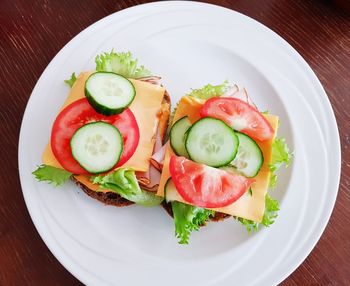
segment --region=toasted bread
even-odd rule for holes
[[[118,194],[114,192],[99,192],[92,190],[83,184],[79,182],[72,176],[72,180],[89,196],[107,205],[111,205],[115,206],[120,207],[128,206],[134,203],[122,197]],[[165,138],[168,124],[171,102],[170,96],[166,90],[164,96],[162,103],[168,111],[164,116],[160,115],[159,128],[159,133],[161,136],[163,143]],[[151,81],[145,80],[149,82]]]
[[[230,215],[218,212],[215,212],[214,216],[212,217],[211,218],[212,221],[220,221],[226,218],[231,217]],[[166,203],[165,200],[162,204],[163,207],[170,216],[173,217],[173,213],[172,208],[170,203]]]

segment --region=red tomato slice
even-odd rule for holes
[[[258,111],[248,104],[241,100],[236,98],[215,97],[208,100],[206,102],[200,111],[201,117],[212,117],[220,119],[224,121],[234,129],[246,134],[251,137],[258,140],[263,141],[273,138],[274,130],[270,124],[264,116]]]
[[[243,176],[197,163],[183,157],[178,157],[173,155],[170,160],[170,171],[173,181],[178,192],[185,201],[198,207],[211,208],[220,208],[231,204],[240,198],[248,189],[254,180],[246,178]]]
[[[135,118],[132,112],[128,108],[120,114],[112,116],[105,116],[98,113],[92,108],[86,98],[83,98],[72,103],[62,110],[57,117],[53,125],[51,137],[51,147],[54,155],[64,169],[75,174],[88,174],[88,172],[81,167],[77,161],[73,158],[70,145],[70,141],[73,135],[78,128],[90,122],[97,121],[103,121],[111,124],[118,128],[123,137],[124,145],[123,152],[117,166],[123,165],[134,153],[138,145],[139,139],[139,129]]]

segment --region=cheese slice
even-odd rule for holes
[[[135,152],[131,158],[122,166],[126,168],[131,168],[137,171],[146,172],[149,168],[150,162],[150,158],[152,155],[155,142],[155,135],[162,109],[162,105],[165,89],[160,86],[138,80],[130,79],[134,86],[136,91],[136,95],[132,103],[129,107],[133,113],[139,126],[140,136],[139,143]],[[78,77],[61,109],[61,110],[73,102],[85,97],[84,91],[86,79],[93,73],[91,72],[83,72]],[[59,168],[63,168],[53,154],[50,143],[49,143],[43,153],[42,160],[44,164]],[[93,190],[104,191],[98,189],[98,185],[92,184],[89,180],[89,176],[83,175],[76,175],[75,178],[84,185]]]
[[[274,115],[265,115],[265,116],[275,131],[273,138],[267,141],[261,142],[257,142],[263,153],[264,158],[264,162],[257,176],[253,178],[256,180],[251,187],[252,189],[252,195],[245,194],[239,199],[231,205],[221,208],[217,208],[213,210],[231,215],[240,217],[258,222],[261,222],[265,208],[265,196],[268,189],[270,174],[269,165],[271,161],[272,144],[278,127],[278,117]],[[173,123],[184,116],[188,116],[191,123],[197,121],[200,117],[199,111],[205,101],[186,96],[180,100],[180,101],[174,116]],[[167,181],[170,177],[169,164],[170,158],[174,153],[169,143],[168,144],[166,152],[164,162],[160,184],[157,195],[164,196],[164,188]],[[176,195],[172,194],[172,198],[183,203],[187,203],[178,193]]]

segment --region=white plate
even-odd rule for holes
[[[19,170],[24,197],[32,219],[42,238],[55,256],[69,271],[85,284],[94,285],[139,285],[152,281],[152,285],[189,285],[273,285],[283,280],[304,260],[318,240],[328,221],[336,198],[340,173],[340,147],[338,131],[332,108],[320,83],[308,65],[292,47],[272,31],[253,20],[236,12],[216,6],[191,2],[162,2],[142,5],[121,11],[101,20],[80,33],[59,52],[46,69],[34,89],[27,106],[22,124],[19,146]],[[279,134],[286,138],[295,155],[292,167],[282,172],[278,186],[273,195],[281,200],[281,210],[275,225],[249,236],[240,225],[232,220],[211,224],[192,235],[190,246],[178,245],[174,237],[173,222],[161,208],[147,209],[136,206],[124,208],[107,207],[88,197],[70,183],[59,190],[44,183],[37,183],[31,173],[40,162],[42,152],[49,138],[52,123],[69,89],[62,83],[73,71],[77,72],[94,68],[94,56],[103,51],[109,51],[113,46],[118,50],[131,50],[137,58],[154,72],[162,77],[174,103],[192,87],[198,87],[207,83],[221,83],[225,78],[247,87],[249,93],[260,108],[279,115],[282,123]]]

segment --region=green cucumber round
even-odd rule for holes
[[[164,187],[164,196],[165,200],[167,203],[175,201],[182,201],[182,197],[179,194],[171,177],[167,180],[167,181]]]
[[[170,138],[170,144],[174,152],[179,156],[184,156],[188,158],[189,157],[186,149],[185,144],[186,133],[190,127],[191,126],[191,122],[189,120],[187,116],[185,116],[175,122],[171,128],[169,136]]]
[[[136,94],[135,88],[133,84],[126,78],[118,74],[111,72],[95,72],[89,76],[85,84],[85,95],[92,107],[99,113],[107,116],[112,115],[118,114],[124,111],[132,102]]]
[[[168,203],[172,201],[172,199],[169,199],[169,195],[171,191],[175,188],[175,186],[173,182],[171,176],[167,181],[164,187],[164,197],[166,202]]]
[[[253,139],[246,135],[240,132],[236,132],[239,140],[239,144],[237,154],[235,158],[229,165],[233,166],[238,172],[245,176],[250,178],[256,176],[259,172],[264,161],[263,154],[259,146]]]
[[[105,122],[97,121],[82,126],[76,131],[70,141],[70,143],[72,154],[75,159],[81,166],[83,168],[90,173],[102,173],[111,170],[118,162],[123,150],[123,140],[120,131],[114,126]]]
[[[238,138],[233,129],[221,120],[209,117],[206,117],[199,120],[190,127],[186,139],[185,146],[191,160],[214,167],[218,167],[226,165],[233,161],[236,155],[239,143]]]

